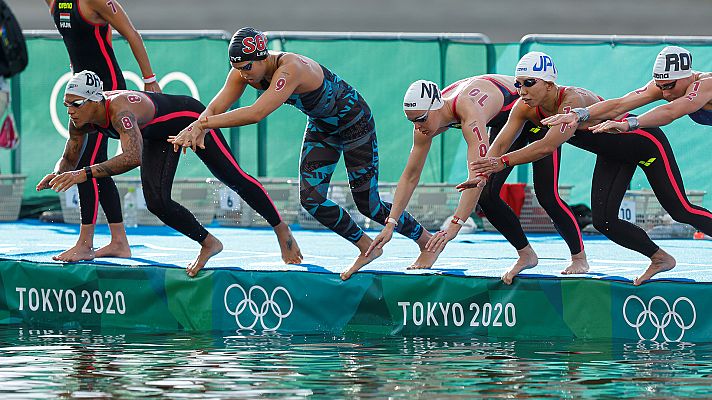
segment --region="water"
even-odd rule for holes
[[[712,345],[590,342],[576,341],[553,342],[497,341],[481,339],[455,339],[340,337],[291,337],[275,335],[251,336],[177,333],[173,334],[101,333],[86,331],[49,331],[5,327],[0,329],[0,394],[2,398],[37,398],[60,397],[91,398],[301,398],[383,398],[392,397],[469,398],[532,397],[536,398],[669,397],[709,397],[712,393]]]

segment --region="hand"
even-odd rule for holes
[[[146,91],[158,93],[162,93],[162,91],[158,83],[159,82],[153,82],[149,83],[145,83],[144,86],[144,91]]]
[[[483,157],[485,158],[478,159],[469,163],[470,170],[478,175],[482,174],[488,176],[495,173],[502,171],[506,168],[500,157]]]
[[[49,185],[54,192],[64,192],[76,184],[84,182],[87,180],[85,170],[76,170],[74,171],[65,172],[56,176],[50,180]]]
[[[182,146],[184,154],[189,146],[195,152],[198,148],[205,149],[204,141],[205,131],[200,121],[196,120],[187,127],[179,132],[178,136],[169,136],[167,141],[174,145],[174,152],[178,152]]]
[[[46,189],[50,189],[51,187],[49,183],[51,180],[57,176],[58,175],[54,173],[50,173],[50,174],[45,175],[43,179],[36,185],[36,191],[40,191]]]
[[[628,132],[630,128],[629,123],[626,121],[619,122],[617,121],[608,120],[588,128],[594,133],[617,133]]]
[[[386,224],[383,229],[376,237],[372,242],[369,247],[365,253],[365,256],[368,257],[374,249],[382,249],[392,238],[393,233],[393,229],[392,224]]]
[[[432,252],[439,253],[443,251],[447,243],[456,237],[458,233],[462,226],[451,222],[447,229],[443,231],[439,231],[430,238],[425,247],[426,250]]]
[[[571,126],[575,129],[577,128],[579,123],[578,119],[578,115],[572,112],[570,113],[562,114],[558,114],[542,119],[541,123],[550,127],[554,125],[565,124]]]
[[[485,186],[487,182],[487,176],[483,174],[479,174],[474,177],[468,180],[457,185],[456,188],[459,192],[463,192],[464,190],[476,188],[481,188]]]

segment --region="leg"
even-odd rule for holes
[[[629,222],[619,219],[619,208],[636,167],[634,164],[621,162],[599,155],[597,159],[593,178],[591,199],[593,224],[595,228],[614,242],[622,246],[636,251],[649,257],[652,261],[647,271],[654,270],[659,272],[673,268],[676,260],[654,244],[643,229]],[[650,278],[646,274],[634,280],[634,284],[638,285],[642,282],[641,277]]]
[[[517,250],[518,258],[516,262],[506,270],[502,277],[503,282],[511,284],[513,277],[523,270],[535,267],[538,263],[538,257],[528,241],[517,216],[505,201],[501,197],[501,190],[507,178],[514,168],[510,167],[491,176],[483,190],[479,200],[480,206],[490,222],[509,242]],[[526,137],[520,135],[507,152],[515,151],[527,145]],[[490,141],[496,136],[496,132],[490,132]]]
[[[589,267],[584,250],[582,235],[574,214],[566,202],[561,199],[558,192],[558,178],[560,170],[561,146],[553,154],[533,163],[535,193],[540,204],[551,218],[556,228],[569,247],[572,259],[568,267],[562,271],[562,274],[576,274],[588,272]]]
[[[159,140],[144,140],[141,173],[141,178],[145,200],[148,209],[167,225],[173,228],[192,239],[201,244],[201,249],[195,261],[188,265],[187,271],[190,276],[195,276],[211,257],[222,251],[222,245],[218,239],[211,235],[195,218],[191,212],[171,198],[171,191],[180,153],[174,152],[171,143]]]
[[[671,147],[663,132],[659,129],[644,129],[635,132],[647,139],[651,148],[649,160],[655,158],[653,162],[647,165],[640,164],[651,187],[660,203],[673,219],[679,222],[689,224],[709,235],[712,231],[712,214],[707,209],[691,204],[687,198],[681,174]],[[673,258],[662,251],[663,254],[657,253],[652,256],[653,261],[646,271],[633,282],[638,286],[658,273],[672,269],[675,264]]]
[[[386,219],[390,214],[392,204],[382,201],[378,189],[379,158],[376,131],[372,116],[368,113],[351,127],[345,130],[341,134],[344,139],[344,157],[350,185],[354,200],[360,212],[380,224],[385,225]],[[422,252],[431,235],[405,210],[398,219],[397,232],[416,241]],[[342,278],[347,279],[353,273],[382,254],[381,250],[366,257],[365,252],[370,245],[371,240],[369,238],[362,243],[366,248],[359,247],[362,251],[350,269],[342,273]]]
[[[242,170],[234,158],[226,141],[220,130],[216,129],[209,132],[205,138],[205,149],[197,149],[196,154],[207,166],[214,176],[241,196],[248,204],[252,208],[265,218],[272,227],[277,237],[283,261],[288,264],[296,264],[302,262],[303,257],[288,225],[283,222],[275,206],[267,192],[260,182]]]
[[[129,246],[123,221],[121,205],[118,191],[115,182],[111,177],[94,179],[98,188],[99,202],[106,216],[111,236],[111,240],[109,244],[100,248],[96,252],[96,257],[131,257],[131,252]],[[98,133],[100,146],[95,153],[95,158],[91,160],[89,165],[97,164],[107,160],[108,156],[108,137]]]
[[[112,178],[91,179],[78,185],[80,202],[81,224],[79,238],[73,247],[54,257],[55,260],[70,262],[84,260],[91,260],[97,257],[130,257],[131,254],[123,227],[121,209],[118,192]],[[78,164],[77,168],[81,168],[107,160],[107,146],[108,138],[101,134],[88,135],[84,150]],[[94,232],[100,201],[109,221],[112,238],[111,243],[95,252],[93,248]]]

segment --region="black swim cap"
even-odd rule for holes
[[[266,59],[268,55],[267,44],[267,38],[262,32],[250,27],[244,27],[237,31],[232,38],[228,48],[230,62],[240,62]]]

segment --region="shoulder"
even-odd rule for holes
[[[308,74],[309,73],[316,70],[319,66],[319,64],[305,56],[293,53],[281,53],[277,70]]]
[[[561,107],[585,107],[600,101],[600,97],[595,93],[587,89],[578,87],[565,87],[563,90],[563,97],[561,101]]]

